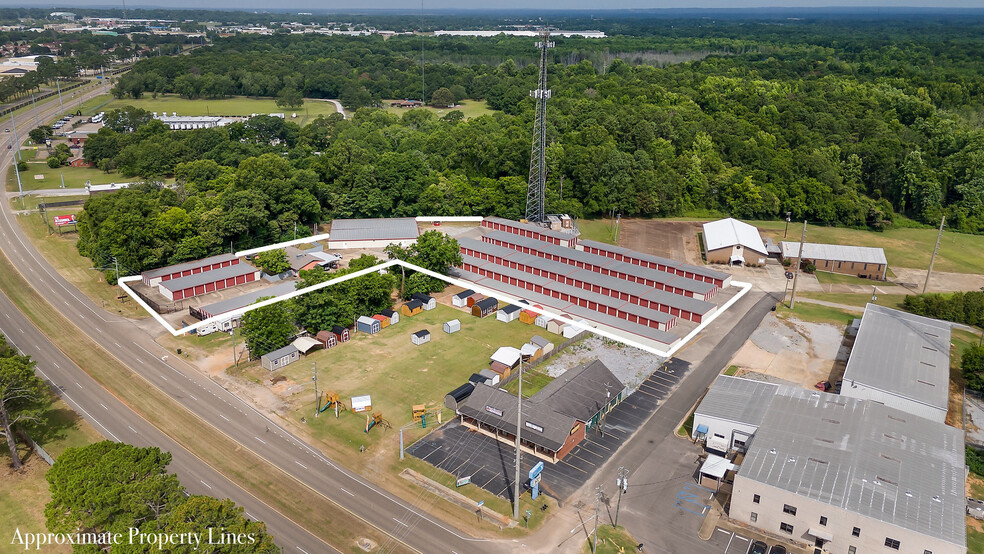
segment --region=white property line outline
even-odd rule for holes
[[[205,319],[195,324],[176,329],[134,292],[126,283],[143,279],[140,275],[122,277],[118,281],[121,288],[175,337],[211,324],[226,321],[258,308],[267,306],[346,281],[394,266],[401,266],[467,289],[473,290],[489,297],[512,304],[518,304],[521,298],[480,286],[470,282],[440,274],[401,260],[394,259],[380,264],[276,297]],[[616,333],[590,326],[589,324],[574,320],[530,304],[523,308],[542,315],[547,315],[573,326],[668,359],[687,344],[698,334],[748,292],[752,287],[751,283],[732,281],[730,286],[740,288],[739,292],[708,317],[703,319],[698,326],[665,351],[641,343]],[[280,243],[263,249],[270,249],[282,246],[285,243]],[[306,241],[316,240],[307,236]]]

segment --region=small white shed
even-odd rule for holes
[[[475,291],[469,289],[456,294],[452,298],[452,302],[453,306],[458,307],[467,307],[467,298],[475,294]]]
[[[430,332],[426,330],[420,330],[412,334],[412,343],[416,345],[421,345],[430,341]]]
[[[508,305],[499,310],[496,315],[497,320],[508,323],[518,318],[521,311],[522,311],[519,305]]]
[[[451,334],[460,331],[461,327],[460,321],[458,319],[454,319],[444,323],[443,328],[445,333]]]
[[[553,316],[546,314],[539,314],[534,321],[534,324],[545,329],[547,328],[548,324],[553,320]]]
[[[586,331],[586,329],[576,325],[572,324],[568,324],[563,327],[562,332],[562,336],[565,338],[572,338],[576,336],[582,332]],[[574,319],[575,322],[585,323],[583,319]]]

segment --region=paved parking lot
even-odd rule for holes
[[[717,552],[725,554],[746,554],[750,548],[751,544],[751,538],[717,527],[708,542],[709,548],[708,552]]]
[[[638,389],[614,408],[598,426],[560,462],[546,465],[541,477],[541,490],[562,503],[584,484],[654,412],[659,404],[689,369],[689,363],[673,359],[643,382]],[[471,482],[503,498],[511,499],[515,460],[513,447],[465,427],[457,420],[452,420],[406,449],[407,453],[459,477],[471,476]],[[528,454],[521,459],[522,474],[527,475],[530,468],[540,459]]]

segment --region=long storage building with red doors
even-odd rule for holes
[[[177,301],[196,296],[255,281],[260,277],[260,270],[246,263],[236,263],[236,264],[214,269],[160,282],[158,288],[161,295],[171,301]]]
[[[149,287],[157,286],[162,282],[212,270],[239,264],[241,260],[233,254],[222,254],[198,260],[191,261],[152,270],[146,271],[141,274],[143,283]]]

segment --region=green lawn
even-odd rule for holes
[[[589,220],[583,219],[579,219],[576,224],[581,233],[580,238],[610,244],[615,244],[614,238],[614,230],[610,219],[593,219]]]
[[[16,196],[10,199],[11,205],[15,210],[36,210],[42,201],[46,203],[73,201],[83,201],[87,199],[88,195],[68,196],[39,196],[30,194],[24,196],[23,200]]]
[[[541,389],[554,380],[554,379],[544,372],[535,369],[523,372],[523,394],[524,398],[529,398],[541,390]],[[518,379],[514,379],[507,384],[503,388],[513,395],[517,394],[519,382]]]
[[[977,530],[978,528],[968,524],[967,533],[967,552],[970,553],[974,552],[977,553],[984,552],[984,531]],[[968,521],[975,521],[968,517]]]
[[[614,528],[609,522],[602,512],[598,528],[597,554],[621,554],[625,552],[634,552],[638,543],[636,539],[630,535],[624,527]],[[593,530],[593,526],[589,526],[587,530],[590,535],[583,544],[581,552],[586,553],[592,552],[592,548],[594,543]]]
[[[370,449],[392,446],[396,435],[395,429],[411,422],[411,405],[424,404],[429,412],[442,408],[445,395],[467,381],[469,376],[488,366],[490,355],[500,346],[520,347],[536,333],[558,344],[564,340],[562,336],[548,333],[542,328],[515,321],[508,323],[497,321],[494,316],[478,319],[459,309],[438,303],[436,308],[412,317],[402,316],[398,324],[384,329],[375,336],[357,332],[351,341],[331,349],[318,351],[279,371],[302,389],[294,389],[292,420],[305,418],[312,434],[332,447],[359,454],[359,447],[363,445]],[[394,429],[374,429],[367,435],[364,431],[367,415],[343,412],[336,421],[333,413],[326,412],[314,420],[315,402],[312,379],[314,363],[319,368],[318,391],[335,391],[349,407],[352,396],[372,395],[372,411],[382,413],[383,417]],[[268,379],[271,373],[255,364],[241,371],[241,376],[257,380]],[[422,329],[431,331],[431,341],[420,346],[411,344],[410,334]],[[450,336],[442,331],[443,323],[452,319],[460,319],[462,330]],[[453,412],[444,409],[443,418],[453,417]]]
[[[871,293],[865,293],[858,294],[854,293],[830,293],[805,292],[797,294],[797,298],[805,298],[816,299],[839,304],[862,307],[871,302]],[[901,305],[906,295],[904,294],[886,294],[878,293],[875,304],[901,310]]]
[[[681,427],[679,427],[677,431],[677,435],[683,437],[688,437],[692,436],[693,423],[694,419],[694,414],[692,411]]]
[[[725,370],[723,374],[727,376],[734,376],[737,372],[739,369],[739,367],[735,365],[731,365]]]
[[[815,275],[819,283],[824,284],[845,284],[869,286],[878,286],[883,283],[869,279],[860,278],[856,276],[830,272],[820,271],[816,271]]]
[[[21,184],[24,191],[61,188],[63,176],[65,188],[84,188],[88,180],[93,184],[102,184],[130,182],[141,182],[140,177],[124,177],[115,172],[107,173],[96,168],[64,166],[53,170],[43,162],[29,162],[27,171],[21,172]],[[18,190],[15,171],[11,166],[7,178],[7,191],[14,192]],[[40,179],[35,178],[40,175]]]
[[[302,107],[291,110],[277,107],[274,99],[268,98],[258,99],[238,96],[225,99],[200,99],[190,100],[171,95],[161,95],[156,98],[146,95],[139,99],[117,99],[105,94],[83,104],[82,111],[83,115],[92,115],[101,111],[107,111],[129,105],[153,112],[164,112],[190,116],[196,115],[243,116],[254,114],[284,113],[288,118],[303,126],[318,116],[336,113],[335,104],[317,99],[306,99]],[[297,119],[291,119],[292,114],[297,114]]]
[[[878,247],[884,248],[889,267],[927,268],[937,236],[937,229],[892,229],[882,232],[867,231],[836,227],[809,225],[807,232],[807,241],[812,242]],[[971,273],[984,273],[984,258],[978,254],[984,250],[984,236],[945,232],[933,270],[948,272]],[[781,241],[785,221],[749,221],[770,237]],[[795,240],[800,230],[792,231],[792,225],[788,240]]]
[[[459,107],[451,108],[436,108],[429,106],[424,106],[423,109],[433,112],[439,117],[444,117],[449,111],[461,111],[466,119],[474,118],[484,115],[493,113],[485,101],[467,100],[462,100]],[[388,112],[400,115],[404,114],[412,109],[400,108],[390,106],[393,99],[387,100],[382,100],[382,107]],[[411,108],[414,109],[422,109],[420,108]]]
[[[818,323],[828,323],[836,325],[848,325],[856,318],[860,317],[861,313],[850,312],[836,308],[805,302],[797,302],[793,310],[789,309],[785,303],[778,306],[777,313],[778,317],[784,318],[793,317],[802,321]]]

